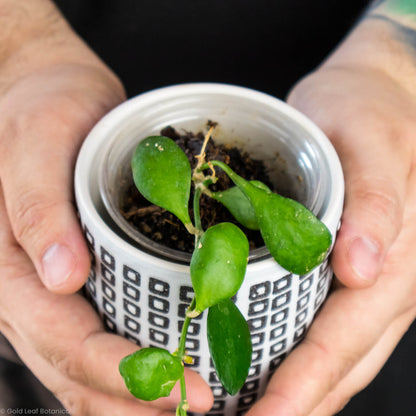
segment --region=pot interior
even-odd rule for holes
[[[123,194],[132,182],[130,163],[133,152],[139,141],[151,135],[158,135],[164,127],[171,126],[179,131],[205,132],[208,119],[219,123],[212,137],[219,143],[228,143],[250,153],[253,157],[264,161],[273,185],[283,195],[296,199],[310,209],[319,217],[328,197],[328,167],[321,149],[311,133],[300,121],[292,117],[285,111],[288,105],[281,103],[277,107],[251,99],[219,94],[201,94],[195,93],[152,102],[146,106],[140,105],[130,111],[109,131],[101,162],[98,169],[100,196],[107,212],[103,216],[109,225],[132,244],[158,256],[180,263],[189,263],[190,254],[168,248],[149,239],[130,225],[120,212],[120,205]],[[269,256],[267,249],[263,247],[250,251],[250,261],[256,261]]]

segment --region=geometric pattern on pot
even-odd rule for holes
[[[222,415],[242,415],[261,397],[271,376],[289,352],[302,340],[316,313],[327,296],[331,283],[333,272],[327,260],[322,265],[307,275],[299,276],[288,273],[253,277],[247,276],[235,299],[236,303],[247,320],[251,332],[253,349],[251,365],[246,383],[237,395],[229,396],[220,383],[211,362],[206,339],[206,318],[205,313],[192,320],[189,328],[186,349],[189,354],[194,360],[192,367],[202,375],[211,387],[214,397],[214,405],[209,414]],[[192,299],[193,291],[189,281],[176,279],[169,282],[163,272],[150,274],[138,265],[127,264],[126,259],[118,259],[110,247],[99,241],[84,224],[84,232],[91,253],[92,267],[85,287],[88,298],[100,315],[107,330],[121,335],[140,346],[151,346],[165,348],[173,352],[177,347],[187,308]]]
[[[108,184],[114,192],[122,185],[119,180],[120,166],[129,166],[130,155],[139,138],[159,133],[161,127],[169,125],[188,131],[199,131],[209,119],[218,121],[222,137],[244,143],[244,149],[266,163],[278,180],[280,173],[280,163],[276,164],[277,156],[289,169],[287,186],[300,186],[300,199],[315,212],[330,230],[334,241],[343,208],[344,184],[341,165],[334,148],[322,132],[300,113],[280,100],[254,90],[228,85],[203,83],[162,88],[129,100],[105,116],[90,133],[82,146],[76,165],[74,187],[80,217],[91,253],[92,268],[86,286],[86,292],[109,330],[119,334],[142,346],[160,346],[172,351],[176,349],[186,307],[192,295],[190,287],[189,269],[184,266],[158,259],[138,250],[121,238],[109,217],[100,194],[99,184],[104,182],[104,172],[113,173],[117,179]],[[206,316],[192,321],[187,348],[195,360],[194,366],[211,386],[215,397],[215,405],[211,413],[229,415],[243,413],[263,393],[270,376],[290,350],[296,346],[305,334],[314,316],[327,295],[332,280],[332,272],[327,263],[304,276],[289,275],[270,258],[248,264],[246,278],[236,297],[237,305],[249,323],[253,341],[253,356],[248,380],[240,393],[231,398],[226,395],[218,382],[210,360],[206,338]]]

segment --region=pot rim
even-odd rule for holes
[[[92,159],[107,146],[103,146],[98,137],[108,137],[114,134],[121,123],[139,112],[141,108],[145,108],[178,96],[194,95],[226,95],[261,103],[283,114],[294,122],[299,124],[312,135],[325,155],[331,177],[330,182],[338,186],[332,186],[325,210],[319,217],[331,230],[331,224],[338,224],[342,211],[344,192],[344,182],[342,168],[337,154],[331,143],[324,133],[310,120],[297,110],[284,102],[268,94],[245,87],[227,84],[208,83],[190,83],[174,85],[151,90],[129,99],[113,109],[98,122],[92,129],[81,147],[76,164],[74,182],[76,199],[79,209],[83,211],[83,215],[88,215],[88,222],[115,241],[118,246],[127,254],[137,258],[141,256],[148,262],[156,264],[164,263],[166,267],[178,270],[188,270],[190,266],[161,258],[154,254],[150,254],[132,245],[121,237],[106,223],[97,210],[89,190],[90,172],[88,168]],[[249,262],[248,267],[253,271],[266,261],[276,262],[270,256],[253,262]]]

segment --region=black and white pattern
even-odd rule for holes
[[[214,397],[214,405],[210,413],[219,416],[244,414],[262,394],[271,376],[287,355],[303,338],[315,314],[326,298],[332,278],[332,270],[326,262],[309,274],[302,276],[293,275],[284,271],[272,261],[268,260],[260,271],[258,263],[252,273],[249,266],[245,282],[235,298],[236,304],[246,318],[252,335],[253,352],[251,365],[246,383],[236,396],[229,396],[219,382],[209,355],[206,337],[206,318],[204,314],[193,320],[189,327],[186,350],[194,360],[192,367],[200,373],[211,386]],[[153,260],[150,268],[143,259],[136,260],[117,256],[115,251],[84,227],[92,259],[92,268],[86,286],[89,298],[100,314],[107,329],[123,336],[140,346],[157,346],[173,351],[177,348],[187,308],[192,300],[193,293],[187,268],[180,265],[170,278],[170,270],[155,267]]]

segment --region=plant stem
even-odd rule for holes
[[[213,160],[208,163],[209,162],[206,162],[198,167],[199,171],[200,171],[211,168],[211,165],[219,167],[225,171],[229,176],[234,174],[234,173],[230,167],[226,164],[223,162],[217,160]]]
[[[179,416],[185,416],[187,415],[187,411],[189,407],[186,395],[185,377],[183,375],[180,379],[181,396],[181,400],[177,407],[176,411],[176,415]]]
[[[199,167],[202,165],[206,164],[205,157],[205,148],[215,127],[216,126],[211,126],[204,139],[204,142],[199,155],[196,156],[198,160],[197,166],[194,170],[193,178],[195,185],[195,189],[193,201],[194,219],[195,224],[194,229],[187,227],[188,231],[195,235],[195,250],[198,246],[199,240],[203,233],[200,212],[200,200],[203,190],[203,188],[207,186],[205,183],[206,179],[204,175],[195,175],[195,173],[201,173],[202,171]],[[184,364],[187,360],[185,347],[188,329],[192,318],[188,313],[193,311],[195,309],[196,301],[195,296],[188,308],[183,325],[180,338],[177,354],[178,357]],[[176,416],[186,416],[189,405],[188,405],[185,380],[184,375],[180,379],[181,400],[177,407],[176,412]]]
[[[196,157],[198,160],[197,166],[196,166],[195,170],[198,170],[199,166],[206,163],[205,160],[205,149],[210,138],[212,133],[214,130],[216,126],[214,125],[212,125],[206,134],[204,138],[204,140],[200,153]]]
[[[194,219],[195,227],[197,231],[195,234],[195,249],[196,247],[197,249],[199,240],[203,232],[200,213],[200,199],[202,194],[202,190],[201,186],[196,186],[193,201]]]
[[[182,360],[183,360],[185,356],[185,346],[187,333],[190,322],[192,318],[190,317],[186,314],[184,322],[181,333],[179,346],[178,347],[178,353],[177,351],[178,357]],[[188,308],[188,310],[193,310],[195,307],[196,301],[195,296]]]
[[[186,359],[186,341],[188,329],[192,318],[186,314],[181,333],[180,340],[177,352],[178,357],[183,363]],[[188,404],[186,391],[185,378],[183,375],[180,379],[181,400],[177,408],[176,414],[179,416],[186,416],[186,412],[188,408]],[[188,310],[194,310],[196,302],[195,296],[188,308]]]
[[[196,232],[191,234],[195,234],[195,248],[197,248],[199,240],[203,233],[204,232],[202,226],[201,222],[200,209],[200,199],[202,194],[207,186],[215,181],[215,170],[214,172],[214,176],[206,178],[199,166],[206,164],[205,157],[205,150],[208,142],[214,129],[215,129],[215,125],[212,125],[204,137],[204,141],[200,153],[196,157],[198,160],[197,164],[193,172],[193,179],[195,187],[195,191],[193,200],[194,220]]]
[[[217,160],[213,160],[208,163],[205,163],[199,166],[198,171],[197,173],[202,171],[206,169],[212,169],[212,166],[216,166],[221,168],[237,186],[243,186],[247,184],[247,181],[242,178],[233,171],[228,165],[223,162]]]

